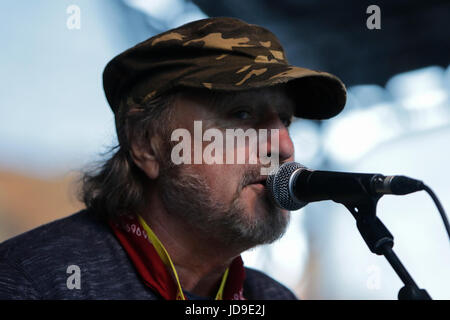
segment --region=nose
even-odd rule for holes
[[[294,160],[294,146],[288,130],[283,122],[277,114],[276,114],[271,117],[270,122],[268,128],[268,133],[267,150],[270,150],[270,156],[276,156],[277,153],[279,157],[279,162],[282,163]],[[276,129],[278,132],[278,150],[276,150],[276,144],[272,144],[272,129]]]
[[[289,132],[287,128],[282,124],[282,127],[280,128],[279,137],[279,149],[280,163],[282,163],[295,160],[294,159],[294,147],[293,142],[289,134]]]

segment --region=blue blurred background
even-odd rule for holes
[[[2,39],[0,93],[0,241],[57,218],[68,215],[83,207],[74,197],[78,173],[87,165],[102,158],[101,153],[116,143],[114,120],[103,93],[101,76],[104,66],[113,56],[155,34],[191,21],[212,16],[233,16],[267,27],[280,37],[291,63],[331,72],[339,76],[348,85],[348,100],[345,111],[331,121],[310,121],[298,119],[292,124],[291,133],[296,149],[296,161],[315,169],[408,175],[423,180],[436,192],[445,208],[450,211],[449,162],[450,158],[450,55],[448,35],[450,6],[441,0],[424,3],[399,1],[394,6],[386,1],[378,1],[381,11],[381,30],[368,30],[366,24],[368,3],[352,1],[338,5],[330,1],[201,1],[167,0],[46,0],[32,1],[16,0],[0,4],[0,35]],[[358,232],[353,218],[344,207],[332,202],[313,203],[292,214],[292,222],[284,238],[274,244],[249,251],[243,255],[246,264],[263,270],[292,289],[303,299],[395,299],[402,283],[384,258],[371,254]],[[402,197],[384,196],[379,203],[378,215],[395,236],[395,250],[420,287],[425,288],[434,299],[450,299],[450,248],[443,224],[431,199],[423,192]]]

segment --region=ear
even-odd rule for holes
[[[145,172],[147,176],[151,179],[156,179],[159,175],[159,170],[160,166],[159,159],[157,156],[158,148],[158,142],[156,137],[152,137],[150,140],[150,146],[146,145],[142,143],[131,143],[131,156],[134,162],[141,170]]]

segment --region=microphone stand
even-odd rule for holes
[[[348,199],[336,199],[333,201],[343,204],[352,214],[356,220],[357,227],[363,238],[371,251],[378,255],[384,255],[404,284],[398,294],[398,300],[432,300],[426,290],[419,288],[399,259],[392,249],[394,244],[393,236],[386,227],[376,215],[376,207],[381,195],[372,195],[366,194],[362,196],[352,197]]]

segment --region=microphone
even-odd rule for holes
[[[267,177],[266,188],[275,204],[284,209],[289,210],[297,210],[303,207],[310,202],[326,200],[332,200],[339,203],[347,203],[356,201],[362,197],[390,194],[399,195],[403,195],[425,189],[422,181],[413,179],[405,176],[384,176],[380,174],[354,173],[312,170],[296,162],[289,162],[284,164]]]

